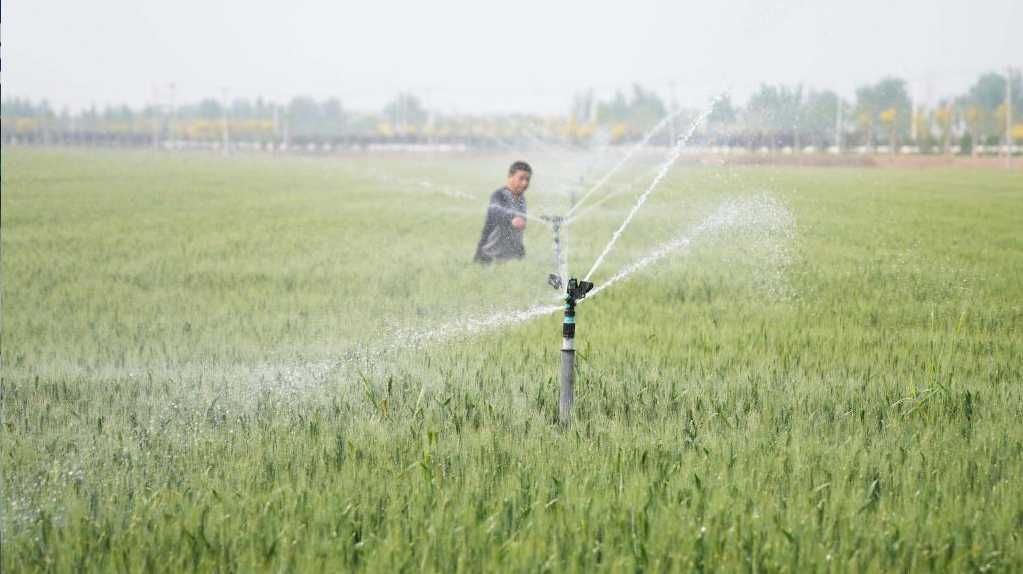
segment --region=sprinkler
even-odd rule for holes
[[[541,219],[551,224],[553,239],[554,265],[555,272],[548,275],[547,283],[556,290],[561,290],[563,286],[560,270],[562,265],[563,258],[561,238],[561,228],[565,218],[561,216],[552,216],[542,215]]]
[[[576,324],[575,317],[575,309],[577,301],[584,298],[593,287],[593,283],[585,280],[579,281],[575,278],[570,278],[568,282],[565,298],[563,326],[563,336],[561,372],[560,422],[564,425],[569,425],[571,418],[571,412],[574,400],[575,360],[575,345],[574,341]]]

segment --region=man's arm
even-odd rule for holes
[[[524,197],[520,199],[521,204],[520,211],[517,210],[513,215],[512,224],[515,228],[521,230],[525,228],[527,219],[528,219],[526,205],[526,201]]]

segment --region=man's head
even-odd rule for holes
[[[532,173],[532,169],[528,163],[521,161],[515,161],[509,168],[508,174],[507,187],[512,194],[517,197],[526,191],[529,185]]]

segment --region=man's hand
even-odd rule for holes
[[[526,219],[520,216],[517,216],[512,219],[511,223],[513,227],[514,227],[518,230],[523,230],[526,225]]]

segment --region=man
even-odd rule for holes
[[[531,167],[526,162],[518,161],[510,165],[506,185],[491,195],[484,225],[474,258],[474,262],[483,263],[524,257],[523,231],[526,225],[526,205],[524,194],[529,185],[532,173]]]

